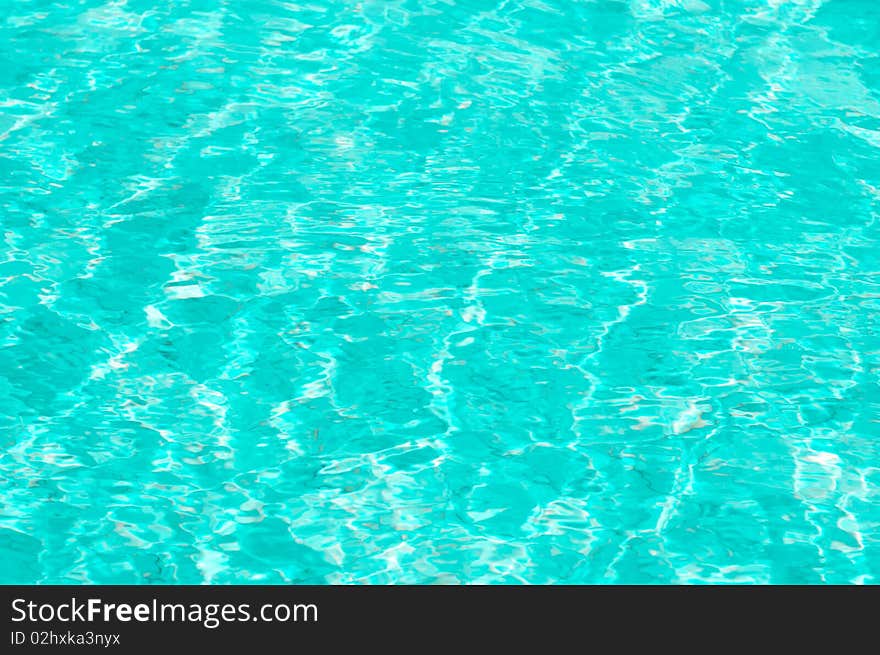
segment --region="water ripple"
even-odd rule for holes
[[[716,0],[553,0],[449,2],[225,2],[213,7],[189,0],[158,8],[138,0],[89,0],[64,6],[31,0],[6,8],[0,34],[0,501],[0,581],[35,583],[558,583],[677,582],[871,583],[880,580],[877,507],[880,226],[880,10],[871,0],[751,0],[733,5]]]

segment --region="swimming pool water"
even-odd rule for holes
[[[0,583],[669,583],[682,582],[860,583],[880,582],[880,221],[880,4],[870,0],[453,0],[271,1],[19,0],[0,7]]]

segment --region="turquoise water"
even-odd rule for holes
[[[880,583],[880,4],[872,0],[726,0],[212,1],[3,1],[0,13],[0,583],[672,583],[679,582]]]

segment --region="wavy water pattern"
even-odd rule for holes
[[[870,0],[370,0],[254,1],[19,0],[0,9],[0,583],[880,583],[880,4]]]

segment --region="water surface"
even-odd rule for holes
[[[852,583],[880,581],[880,385],[880,5],[873,0],[665,0],[273,1],[17,0],[0,9],[0,583],[661,583],[694,582]]]

